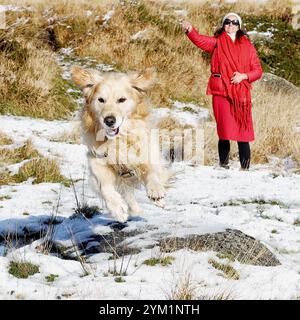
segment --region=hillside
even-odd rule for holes
[[[0,299],[174,299],[178,300],[203,299],[300,299],[300,189],[300,82],[299,30],[292,30],[292,3],[280,1],[187,1],[64,1],[9,1],[0,7],[5,14],[5,26],[0,32]],[[150,94],[154,120],[167,116],[181,128],[205,128],[205,156],[203,165],[195,165],[187,161],[169,164],[178,174],[172,187],[168,190],[165,209],[156,207],[149,201],[143,188],[135,192],[144,214],[125,223],[118,223],[111,218],[103,201],[94,193],[89,185],[86,152],[80,136],[79,117],[83,101],[82,92],[71,82],[70,67],[74,64],[97,69],[104,72],[142,70],[148,67],[156,67],[159,80]],[[233,143],[229,170],[218,167],[216,130],[211,107],[211,97],[204,95],[210,71],[209,57],[188,41],[180,26],[181,19],[189,19],[201,33],[212,35],[222,16],[229,11],[241,12],[248,32],[258,51],[265,73],[263,78],[254,84],[252,95],[256,140],[252,145],[252,164],[249,171],[239,171],[237,147]]]

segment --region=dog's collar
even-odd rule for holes
[[[124,170],[119,170],[118,172],[119,176],[123,178],[127,178],[132,177],[136,175],[134,171],[135,170],[128,170],[124,171],[126,170],[122,171]]]
[[[88,155],[92,157],[99,158],[106,158],[108,156],[107,152],[105,152],[102,154],[97,153],[95,148],[93,147],[91,147],[88,151]]]
[[[119,169],[118,171],[118,175],[123,178],[127,178],[131,177],[136,176],[136,174],[135,170],[128,169],[124,168],[125,169]],[[107,151],[102,154],[97,153],[95,148],[92,146],[91,146],[88,151],[88,155],[91,157],[102,159],[102,158],[106,158],[108,155]]]

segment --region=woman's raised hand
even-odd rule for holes
[[[182,23],[182,27],[184,32],[191,32],[193,27],[192,28],[192,24],[188,21],[183,21]]]

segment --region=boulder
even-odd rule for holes
[[[253,84],[255,85],[259,85],[262,83],[270,90],[276,92],[281,91],[282,93],[291,94],[297,96],[300,98],[300,88],[295,85],[287,80],[283,78],[273,74],[269,73],[264,73],[262,78],[256,83]]]
[[[199,235],[189,235],[185,237],[168,237],[160,241],[159,245],[162,251],[166,252],[170,252],[186,248],[196,251],[205,251],[210,250],[218,252],[228,256],[232,257],[242,263],[260,266],[276,266],[281,264],[276,257],[264,244],[252,237],[238,230],[232,229],[227,229],[223,232],[211,233]]]

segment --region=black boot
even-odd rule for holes
[[[219,160],[219,165],[224,168],[229,169],[229,159],[230,145],[230,141],[228,140],[219,140],[218,144]]]
[[[251,153],[250,152],[250,147],[249,142],[238,142],[239,156],[241,167],[242,170],[249,170],[250,164]]]

